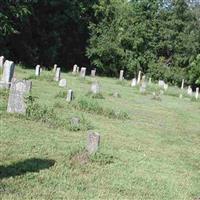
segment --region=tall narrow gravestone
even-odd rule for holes
[[[57,66],[57,64],[55,64],[54,63],[53,72],[56,72]]]
[[[86,68],[84,67],[82,67],[80,72],[80,76],[81,78],[85,78],[86,72]]]
[[[198,99],[199,95],[199,88],[197,87],[196,89],[195,98]]]
[[[61,68],[57,68],[56,71],[56,73],[54,79],[56,81],[60,81],[60,72]]]
[[[73,92],[70,88],[70,90],[68,90],[66,101],[69,102],[71,102],[73,99]]]
[[[184,88],[184,79],[182,79],[181,89],[183,90]]]
[[[100,144],[100,136],[99,134],[92,131],[89,131],[88,134],[87,142],[87,146],[86,148],[89,154],[93,154],[97,152]]]
[[[140,84],[141,78],[141,73],[143,72],[139,71],[138,75],[137,84]]]
[[[189,96],[193,96],[191,95],[193,94],[191,86],[188,86],[187,93]]]
[[[30,92],[32,86],[32,82],[31,81],[23,80],[19,80],[17,81],[13,81],[11,85],[9,96],[8,103],[7,112],[12,113],[20,113],[24,114],[26,111],[26,105],[24,99],[24,95],[25,95]]]
[[[0,59],[0,69],[2,69],[4,64],[5,60],[4,56],[1,56]]]
[[[124,70],[120,70],[120,74],[119,79],[121,81],[123,81],[124,77]]]
[[[6,60],[4,64],[4,68],[2,78],[1,84],[3,84],[3,87],[9,88],[11,83],[12,78],[13,78],[15,66],[14,62]]]
[[[40,70],[40,65],[37,65],[35,69],[35,76],[40,76],[41,68]]]
[[[74,76],[77,72],[77,67],[79,67],[75,64],[73,67],[72,75],[73,74]]]
[[[96,69],[92,69],[94,70],[91,70],[91,76],[94,77],[96,76]]]

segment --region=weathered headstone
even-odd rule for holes
[[[182,79],[181,89],[183,90],[184,88],[184,79]]]
[[[35,69],[35,76],[40,76],[41,70],[40,65],[37,65]]]
[[[150,77],[148,82],[149,82],[150,85],[152,83],[152,79]]]
[[[120,98],[120,94],[117,92],[115,92],[111,95],[116,98]]]
[[[139,71],[138,75],[137,84],[140,84],[141,78],[141,73],[143,72]]]
[[[73,74],[74,76],[77,72],[77,67],[79,67],[75,64],[73,67],[72,75]]]
[[[122,81],[124,80],[124,70],[120,70],[120,73],[119,80]]]
[[[17,81],[13,81],[11,85],[9,97],[8,103],[7,112],[12,113],[22,113],[22,114],[26,112],[26,105],[24,99],[24,95],[30,92],[32,86],[32,82],[31,81],[23,80],[19,80]]]
[[[187,93],[189,96],[193,96],[191,95],[193,94],[191,86],[188,86]]]
[[[166,92],[168,88],[168,84],[164,84],[163,89],[164,87],[164,89]]]
[[[70,90],[68,90],[66,101],[69,102],[71,102],[73,99],[73,92],[70,88]]]
[[[197,87],[196,89],[195,98],[198,99],[199,95],[199,88]]]
[[[1,85],[0,87],[7,88],[9,88],[11,83],[12,78],[13,78],[15,66],[14,62],[6,60],[4,63],[4,68],[2,78],[0,85]]]
[[[96,69],[92,69],[94,70],[91,70],[91,76],[94,77],[96,76]]]
[[[90,155],[93,154],[95,154],[98,150],[100,143],[100,135],[98,133],[91,131],[88,132],[87,145],[86,149]]]
[[[85,67],[81,67],[80,76],[81,78],[85,78],[86,72],[86,68]]]
[[[66,87],[67,83],[66,79],[61,79],[59,82],[59,86],[62,87]]]
[[[60,81],[61,71],[60,73],[61,69],[62,68],[57,68],[56,71],[54,79],[56,81]]]
[[[137,81],[136,78],[133,78],[131,82],[131,87],[135,87],[137,85]]]
[[[165,82],[163,80],[159,80],[158,84],[160,86],[158,87],[163,87],[164,89]]]
[[[73,126],[78,126],[80,123],[80,118],[78,117],[72,117],[70,120],[70,124]]]
[[[1,56],[0,59],[0,69],[2,69],[4,64],[5,60],[4,56]]]
[[[140,87],[140,93],[143,93],[143,95],[146,91],[146,86],[147,86],[146,82],[142,82],[141,86]]]
[[[100,93],[100,85],[97,81],[93,83],[92,83],[91,87],[91,91],[93,94],[97,94]]]
[[[53,72],[56,72],[57,66],[57,64],[55,64],[54,63]]]

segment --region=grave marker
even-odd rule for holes
[[[197,86],[195,95],[196,101],[198,99],[199,95],[199,88]]]
[[[1,56],[0,59],[0,69],[3,69],[3,67],[5,60],[4,56]]]
[[[60,73],[61,69],[62,68],[58,68],[57,67],[56,72],[54,79],[56,81],[60,81],[61,71]]]
[[[135,87],[137,85],[137,81],[136,78],[133,78],[131,82],[131,87]]]
[[[85,78],[86,72],[86,68],[85,67],[81,67],[80,76],[81,78]]]
[[[40,76],[41,71],[40,66],[41,65],[37,65],[35,69],[35,76]]]
[[[67,83],[66,79],[61,79],[59,82],[59,86],[62,87],[66,87]]]
[[[120,73],[119,80],[122,81],[124,80],[124,70],[120,70]]]
[[[69,102],[71,102],[73,99],[73,92],[70,88],[70,90],[68,90],[66,101]]]
[[[87,150],[90,155],[93,154],[94,154],[98,151],[100,143],[100,135],[98,133],[91,131],[89,131],[88,134],[87,142],[87,146],[86,148]]]

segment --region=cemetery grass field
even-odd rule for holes
[[[67,88],[60,88],[57,83],[52,80],[54,72],[43,71],[41,77],[34,78],[34,70],[25,70],[17,65],[16,70],[17,79],[27,79],[32,80],[33,86],[31,96],[29,100],[29,116],[23,116],[6,113],[8,95],[6,91],[0,90],[0,101],[0,199],[4,200],[25,199],[104,199],[169,200],[192,200],[200,198],[200,101],[192,100],[184,95],[183,99],[178,98],[180,90],[174,87],[169,87],[167,94],[161,95],[161,100],[152,100],[152,91],[158,90],[154,84],[148,88],[147,94],[140,94],[138,88],[131,88],[128,81],[120,82],[116,79],[100,77],[95,77],[101,83],[102,94],[93,98],[88,92],[93,79],[88,76],[82,81],[78,76],[74,76],[70,73],[62,73],[61,76],[67,80]],[[101,135],[100,149],[97,154],[88,159],[80,156],[86,146],[87,132],[88,128],[94,130]],[[82,119],[79,127],[72,127],[69,122],[70,117],[78,116]],[[75,98],[71,103],[66,103],[65,98],[67,89],[73,89]],[[120,97],[111,96],[113,92],[118,92]]]

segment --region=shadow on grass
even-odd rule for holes
[[[12,177],[19,176],[29,172],[38,172],[41,170],[49,168],[55,164],[55,162],[54,160],[40,159],[35,158],[31,158],[23,161],[18,162],[8,166],[0,166],[0,179]]]

